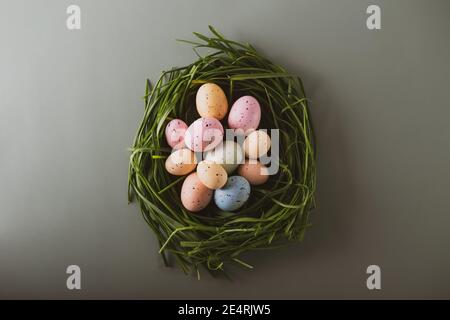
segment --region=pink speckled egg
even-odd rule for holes
[[[231,109],[228,118],[228,126],[233,129],[242,129],[245,133],[248,130],[256,130],[259,125],[261,117],[261,108],[259,103],[254,97],[250,96],[244,96],[236,100]]]
[[[185,133],[188,127],[186,123],[183,121],[179,119],[172,119],[167,125],[165,130],[165,134],[167,142],[171,147],[175,149],[184,146],[184,139]]]
[[[181,200],[184,207],[188,210],[192,212],[197,212],[203,210],[210,202],[212,198],[213,194],[213,190],[207,188],[200,180],[196,172],[192,173],[184,180],[181,191]]]
[[[217,119],[213,118],[199,118],[190,125],[185,134],[185,143],[188,148],[195,152],[200,152],[210,150],[214,148],[222,142],[224,134],[224,130],[221,123]]]

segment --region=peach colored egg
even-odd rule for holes
[[[246,160],[245,163],[240,165],[238,169],[238,174],[243,177],[252,185],[260,185],[266,182],[269,177],[268,172],[268,168],[260,162],[256,160]]]
[[[271,140],[269,136],[265,131],[261,130],[251,132],[245,139],[244,142],[244,150],[247,157],[251,159],[256,159],[264,155],[269,151],[271,144]]]
[[[223,119],[227,113],[228,109],[228,104],[226,96],[222,89],[217,85],[213,83],[206,83],[201,86],[197,92],[196,97],[196,104],[197,110],[201,117],[209,118],[207,117],[215,118],[219,120]]]
[[[175,151],[167,158],[165,163],[165,167],[168,172],[173,175],[185,175],[189,173],[195,169],[197,161],[196,162],[195,154],[190,150],[186,148],[182,148]]]
[[[221,165],[209,160],[203,160],[198,164],[197,169],[197,173],[198,177],[203,184],[210,189],[218,189],[222,187],[226,184],[228,176],[225,170]]]
[[[217,119],[213,118],[199,118],[190,125],[185,134],[185,143],[188,148],[195,152],[198,152],[210,150],[214,148],[222,142],[224,134],[224,130],[221,123]]]
[[[235,101],[235,102],[231,108],[228,118],[228,126],[233,129],[241,129],[245,132],[252,129],[255,130],[258,128],[260,122],[261,116],[261,108],[259,103],[254,97],[250,96],[244,96]]]
[[[167,125],[165,131],[166,140],[170,147],[175,148],[179,148],[184,146],[184,139],[185,133],[188,127],[186,123],[183,121],[179,119],[172,119]]]
[[[196,172],[194,172],[187,176],[183,183],[181,191],[181,200],[184,207],[188,210],[192,212],[197,212],[203,210],[210,202],[212,198],[213,194],[213,190],[207,188],[200,180]]]

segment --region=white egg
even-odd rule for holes
[[[271,146],[271,140],[268,134],[263,130],[258,130],[250,133],[246,138],[244,142],[244,148],[245,154],[248,158],[252,159],[256,159],[266,154],[269,150]]]
[[[214,149],[206,153],[205,158],[207,160],[209,160],[221,165],[226,170],[227,174],[231,173],[243,162],[244,158],[243,152],[241,146],[235,142],[230,140],[226,140],[219,145]]]

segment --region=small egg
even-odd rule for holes
[[[198,164],[197,169],[197,173],[200,180],[204,185],[210,189],[217,189],[222,187],[226,184],[227,180],[227,174],[224,168],[219,164],[207,160],[203,160]]]
[[[194,172],[187,176],[183,183],[181,190],[181,201],[184,207],[188,210],[192,212],[197,212],[203,210],[210,202],[212,198],[213,194],[213,190],[207,188],[199,179],[197,173]]]
[[[271,146],[271,139],[265,131],[261,130],[251,132],[245,139],[244,142],[244,150],[247,157],[251,159],[256,159],[266,154],[269,150]]]
[[[250,195],[251,188],[249,182],[244,178],[240,176],[231,176],[224,187],[219,189],[215,190],[214,195],[214,199],[215,203],[221,210],[228,211],[233,211],[238,209],[243,206],[248,199]]]
[[[238,169],[238,174],[243,177],[252,185],[260,185],[264,183],[268,180],[269,176],[268,172],[268,168],[260,162],[256,160],[246,160],[245,163],[240,165]]]
[[[180,148],[184,146],[184,139],[185,133],[188,127],[186,123],[183,121],[179,119],[172,119],[167,125],[165,131],[166,140],[170,147],[175,148]]]
[[[213,83],[204,83],[198,90],[196,96],[196,104],[197,110],[201,117],[211,117],[220,120],[224,118],[227,113],[228,109],[228,104],[226,96],[223,90],[217,85]]]
[[[195,169],[197,161],[196,162],[195,154],[190,150],[186,148],[182,148],[177,150],[170,154],[170,156],[166,160],[165,165],[166,169],[170,174],[175,175],[185,175],[189,173]]]
[[[254,97],[250,96],[244,96],[235,101],[235,102],[231,108],[228,118],[228,126],[233,129],[242,129],[245,133],[249,130],[256,130],[259,125],[261,117],[261,108],[259,103]]]
[[[224,134],[224,130],[221,123],[217,119],[213,118],[199,118],[190,125],[185,134],[185,138],[184,140],[187,147],[193,151],[196,152],[211,150],[222,142]]]
[[[207,152],[204,159],[212,161],[221,165],[226,170],[227,174],[231,174],[243,161],[243,152],[241,146],[235,142],[230,140],[227,140],[222,143],[212,150]]]

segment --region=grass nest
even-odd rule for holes
[[[199,59],[186,66],[164,71],[153,87],[147,79],[144,114],[131,149],[128,180],[128,196],[130,203],[134,195],[140,207],[143,217],[155,234],[159,242],[161,254],[165,264],[169,265],[169,256],[174,257],[185,273],[195,273],[200,276],[200,268],[204,267],[214,275],[225,270],[225,266],[233,262],[248,268],[254,268],[240,257],[248,250],[276,248],[292,241],[301,241],[309,224],[309,213],[315,206],[314,194],[316,187],[316,149],[308,102],[300,77],[289,73],[282,67],[271,62],[250,45],[227,39],[211,26],[211,36],[194,33],[198,40],[193,41],[179,40],[191,44]],[[236,212],[223,212],[212,204],[196,215],[187,211],[180,201],[180,190],[184,177],[171,176],[165,169],[165,160],[172,151],[166,142],[164,132],[167,122],[177,117],[190,123],[198,117],[195,104],[196,90],[205,82],[212,82],[220,86],[225,92],[230,105],[242,95],[251,95],[257,98],[261,106],[262,115],[260,128],[279,129],[279,171],[261,186],[252,187],[252,194],[246,204]],[[202,55],[197,51],[202,48],[207,48],[208,54]]]

